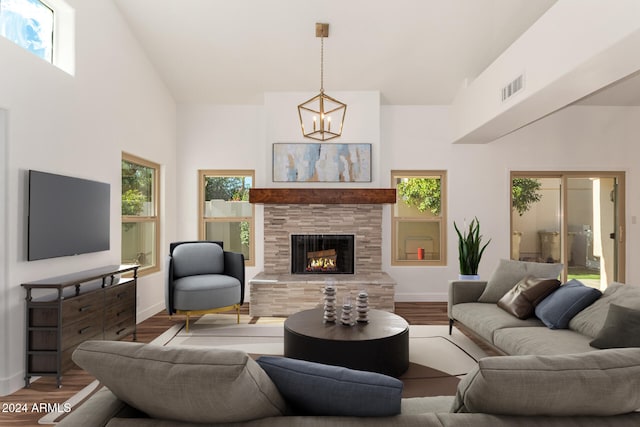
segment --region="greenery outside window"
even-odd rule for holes
[[[159,254],[159,232],[160,228],[159,205],[159,185],[160,165],[123,152],[122,161],[122,245],[121,258],[123,263],[136,263],[140,265],[139,274],[143,275],[158,271],[160,267],[158,258]]]
[[[392,257],[391,264],[398,266],[437,266],[446,265],[446,171],[391,171],[392,186],[397,190],[397,201],[393,208],[392,221]]]
[[[37,0],[2,0],[0,3],[0,35],[12,41],[28,51],[53,64],[54,11],[44,2]]]
[[[254,245],[254,208],[249,202],[249,190],[253,185],[255,175],[253,170],[199,170],[199,238],[205,240],[223,241],[225,250],[244,254],[246,266],[255,266]]]

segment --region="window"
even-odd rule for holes
[[[411,266],[446,265],[446,171],[392,171],[392,184],[396,189],[397,201],[393,208],[392,221],[392,265],[401,266]]]
[[[122,263],[136,263],[141,266],[139,270],[140,274],[146,274],[160,270],[158,258],[159,250],[159,229],[160,225],[159,210],[159,176],[160,166],[152,162],[123,153],[122,166],[122,251]]]
[[[253,207],[249,202],[249,189],[253,186],[254,176],[254,170],[200,170],[199,175],[199,212],[200,220],[199,235],[201,239],[206,240],[222,241],[225,249],[229,251],[243,253],[245,258],[246,265],[251,266],[255,265],[254,254],[254,212]]]
[[[575,171],[559,172],[511,172],[511,258],[526,261],[563,263],[562,280],[577,279],[589,286],[604,290],[609,283],[616,281],[623,282],[625,277],[625,172],[588,171],[584,172]]]
[[[18,45],[53,64],[53,42],[54,20],[54,12],[51,8],[41,1],[37,0],[0,0],[0,34]]]

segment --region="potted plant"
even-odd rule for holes
[[[482,256],[491,239],[481,246],[482,240],[480,233],[480,227],[478,219],[474,218],[469,225],[468,229],[461,232],[454,221],[454,227],[458,235],[459,262],[460,270],[460,274],[459,278],[462,280],[479,280],[478,267]]]

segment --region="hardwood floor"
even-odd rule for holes
[[[32,410],[43,403],[63,403],[95,379],[81,369],[72,369],[64,374],[62,387],[57,389],[55,378],[43,377],[33,382],[29,388],[24,388],[8,396],[0,397],[0,403],[2,407],[0,414],[0,426],[38,426],[38,420],[46,414]],[[448,323],[446,302],[397,302],[395,313],[402,316],[411,324],[434,324],[443,325]],[[147,343],[151,341],[175,324],[180,324],[184,322],[184,316],[175,316],[171,318],[163,311],[140,323],[137,328],[137,341]],[[240,311],[244,314],[248,314],[248,305],[245,304]],[[26,412],[17,412],[17,408],[22,409],[26,408]]]

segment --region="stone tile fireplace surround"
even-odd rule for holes
[[[358,291],[363,289],[368,292],[370,307],[390,311],[394,310],[395,281],[382,270],[382,204],[376,203],[352,204],[330,204],[264,203],[264,271],[250,280],[250,315],[255,316],[286,316],[302,310],[318,307],[322,300],[322,290],[328,281],[334,282],[337,288],[338,302],[342,303],[343,297],[350,294],[354,300]],[[290,254],[291,234],[355,234],[355,274],[291,274]]]

